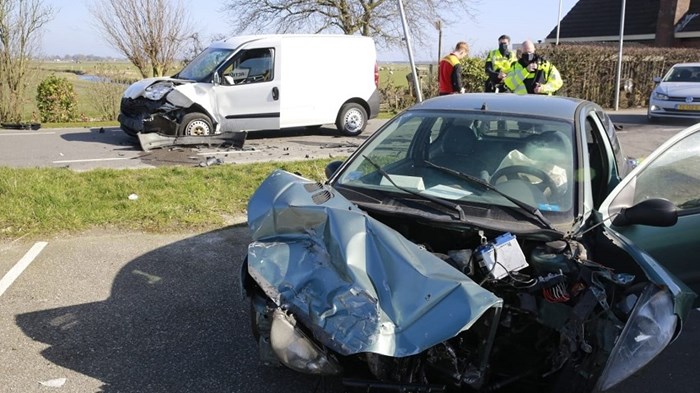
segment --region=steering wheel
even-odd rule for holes
[[[544,195],[545,192],[548,188],[550,191],[549,200],[556,199],[560,193],[556,186],[556,184],[552,178],[544,171],[536,167],[521,165],[512,165],[514,166],[509,166],[498,169],[490,178],[490,183],[495,186],[500,178],[505,177],[510,180],[520,179],[521,174],[532,176],[542,181],[540,183],[532,183],[537,186]]]

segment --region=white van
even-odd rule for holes
[[[371,38],[361,36],[319,35],[271,35],[239,36],[212,44],[174,76],[143,79],[127,87],[121,102],[119,121],[122,129],[129,135],[154,132],[170,136],[206,136],[227,132],[277,129],[293,127],[316,127],[333,122],[341,133],[352,136],[360,134],[364,129],[368,119],[376,117],[379,111],[378,74],[375,45]]]

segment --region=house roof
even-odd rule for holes
[[[619,35],[622,3],[618,1],[602,0],[579,0],[561,21],[559,34],[560,40],[571,41],[597,41],[616,40]],[[624,33],[625,39],[638,40],[651,40],[655,39],[660,0],[626,0]],[[700,0],[691,0],[688,12],[680,20],[676,28],[676,38],[700,36]],[[557,27],[555,26],[546,38],[546,41],[551,42],[556,39]]]

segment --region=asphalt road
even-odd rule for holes
[[[8,287],[4,277],[0,282],[0,392],[230,392],[253,393],[290,392],[339,392],[336,380],[321,381],[283,369],[268,369],[259,363],[249,324],[248,304],[239,291],[239,270],[250,239],[245,223],[206,233],[159,234],[125,233],[95,231],[77,236],[59,236],[43,239],[22,239],[0,241],[0,277],[17,276]],[[109,130],[45,130],[33,135],[18,136],[45,148],[23,152],[27,159],[19,153],[6,156],[6,152],[22,150],[8,148],[7,131],[0,131],[0,165],[35,166],[41,162],[83,170],[85,162],[53,162],[70,160],[104,158],[125,158],[97,161],[99,166],[154,166],[144,162],[143,153],[131,145],[103,141],[102,137],[123,140],[120,132]],[[700,312],[694,311],[681,337],[648,368],[615,389],[614,393],[674,392],[693,393],[700,391],[700,351]],[[636,114],[618,114],[615,120],[624,126],[619,138],[628,154],[640,157],[688,124],[674,124],[650,127]],[[320,146],[340,139],[317,130],[311,136],[304,131],[284,143]],[[282,145],[273,138],[257,137],[248,142],[265,146]],[[46,241],[45,247],[37,252],[36,241]],[[33,249],[36,255],[34,259],[22,258]],[[197,159],[188,159],[188,164],[196,165]],[[27,267],[17,274],[18,265]]]

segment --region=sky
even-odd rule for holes
[[[544,40],[551,30],[557,26],[560,6],[562,19],[578,0],[536,0],[525,2],[518,0],[479,0],[474,6],[476,15],[472,19],[456,10],[455,15],[461,18],[459,22],[442,28],[442,55],[447,54],[459,40],[469,42],[471,49],[471,55],[478,55],[497,47],[497,39],[502,34],[510,35],[513,43],[520,43],[528,38],[534,41]],[[93,0],[44,0],[44,4],[52,6],[57,12],[54,19],[45,25],[42,37],[42,54],[49,56],[75,55],[79,54],[103,56],[124,57],[106,43],[98,33],[92,21],[88,6]],[[225,21],[231,16],[221,10],[226,0],[183,0],[185,6],[195,28],[199,30],[204,42],[209,42],[207,38],[218,34],[231,35],[231,30]],[[430,32],[434,34],[433,44],[423,47],[413,47],[414,60],[418,62],[436,61],[438,56],[438,31],[433,28]],[[398,49],[389,50],[378,47],[378,61],[409,61],[407,50]]]

